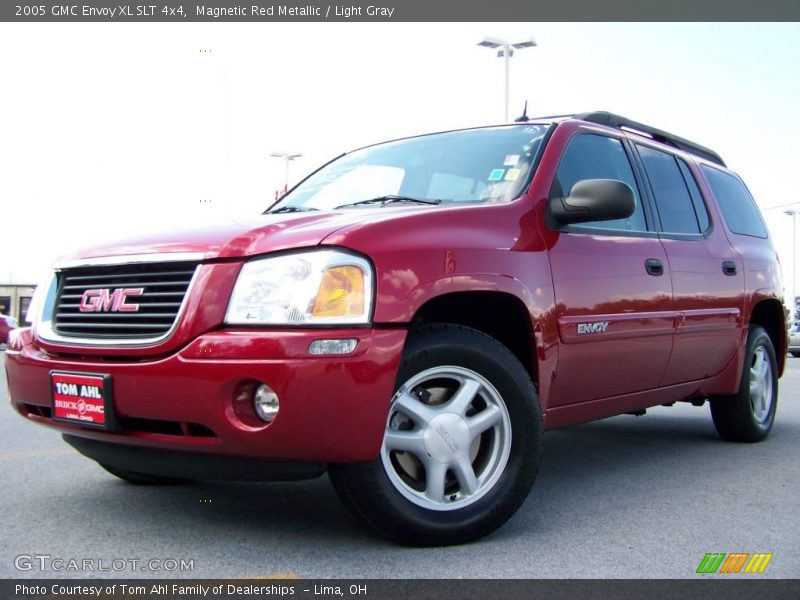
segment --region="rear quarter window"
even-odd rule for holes
[[[702,164],[701,169],[713,192],[729,230],[733,233],[755,237],[768,238],[766,227],[752,197],[745,186],[736,176]]]

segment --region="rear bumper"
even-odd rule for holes
[[[65,356],[54,356],[40,348],[26,330],[7,351],[6,366],[10,399],[15,409],[29,420],[56,428],[63,433],[108,444],[190,453],[199,456],[221,456],[305,462],[355,462],[375,459],[379,451],[406,332],[397,328],[336,330],[248,331],[220,331],[200,336],[175,354],[155,359],[125,359]],[[121,427],[116,431],[99,430],[51,420],[51,394],[49,373],[53,370],[110,374],[112,407]],[[253,386],[261,381],[272,387],[280,398],[280,412],[273,422],[267,425],[242,413],[242,405],[249,405]],[[348,356],[322,357],[307,354],[311,340],[354,337],[359,342],[354,352]]]
[[[788,341],[788,351],[793,352],[800,352],[800,334],[795,333],[790,335]]]

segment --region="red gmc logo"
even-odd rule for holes
[[[126,302],[129,296],[139,296],[143,294],[145,288],[118,288],[112,291],[109,289],[93,289],[87,290],[83,293],[79,307],[80,312],[137,312],[139,309],[139,304],[131,303]]]

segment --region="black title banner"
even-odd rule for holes
[[[424,600],[508,600],[546,598],[550,600],[574,599],[585,600],[673,600],[677,598],[684,600],[751,600],[755,598],[768,598],[772,600],[797,599],[800,595],[800,580],[698,578],[693,580],[300,580],[233,579],[201,580],[112,580],[108,579],[16,580],[0,580],[0,595],[3,599],[52,600],[126,599],[147,600],[189,600],[226,598],[230,600],[276,598],[331,600],[343,598],[377,600],[406,600],[413,598]]]
[[[576,21],[800,21],[800,3],[796,0],[639,0],[496,0],[490,2],[467,2],[463,0],[374,0],[365,2],[358,0],[340,3],[311,0],[305,2],[287,3],[259,0],[237,1],[211,1],[153,0],[133,3],[117,0],[103,0],[72,3],[64,0],[36,0],[25,2],[4,0],[0,4],[0,21],[13,22],[321,22],[435,22]]]

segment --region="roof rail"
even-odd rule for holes
[[[616,128],[623,128],[642,133],[660,142],[701,157],[724,167],[726,166],[721,157],[713,150],[662,130],[637,122],[615,114],[603,111],[575,114],[573,118]]]

